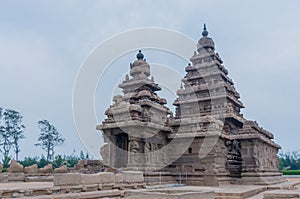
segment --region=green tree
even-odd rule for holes
[[[2,120],[3,112],[3,108],[0,107],[0,145],[2,146],[3,141],[3,137],[2,136],[5,132],[4,127],[2,123],[3,123]],[[1,152],[4,152],[2,151],[4,150],[0,149]]]
[[[7,129],[3,120],[4,118],[5,110],[4,113],[2,108],[1,112],[0,134],[0,141],[1,151],[3,155],[2,162],[5,168],[8,164],[10,160],[9,154],[11,147],[10,135],[9,134],[6,130]]]
[[[293,151],[291,152],[287,152],[285,153],[283,152],[279,154],[280,165],[280,169],[283,170],[289,170],[287,169],[295,170],[299,170],[300,168],[300,152],[298,151]]]
[[[75,163],[76,165],[80,159],[81,158],[76,155],[73,154],[65,156],[65,160],[66,160],[68,166],[70,167],[74,167]]]
[[[89,160],[90,158],[88,152],[86,152],[86,154],[85,159]]]
[[[4,145],[8,145],[5,148],[5,156],[7,156],[11,147],[13,147],[15,153],[15,157],[18,162],[19,154],[20,150],[21,151],[19,143],[20,140],[25,138],[24,133],[25,126],[22,122],[23,117],[22,117],[20,113],[14,110],[8,109],[6,109],[4,113],[3,112],[5,127],[4,126],[5,130],[6,131],[4,136],[6,141],[5,141]]]
[[[85,156],[83,151],[81,149],[80,154],[80,159],[83,160],[85,159]]]
[[[80,154],[79,156],[80,160],[88,160],[89,158],[89,156],[88,152],[86,152],[86,156],[82,150],[81,149]]]
[[[47,161],[44,155],[42,155],[38,163],[38,167],[41,168],[45,166],[46,166],[46,165],[51,163],[48,159]]]
[[[19,152],[21,151],[20,147],[19,142],[21,139],[25,138],[24,133],[24,129],[25,127],[22,122],[22,118],[23,118],[20,113],[14,110],[9,109],[5,109],[5,112],[1,107],[0,112],[0,140],[1,152],[3,153],[3,157],[2,161],[5,167],[9,165],[8,164],[11,158],[9,156],[11,148],[13,147],[15,153],[15,157],[17,161],[18,160]]]
[[[54,158],[53,162],[52,160],[53,167],[57,168],[61,166],[62,166],[65,161],[65,157],[62,157],[62,155],[56,155]]]
[[[51,123],[47,120],[42,120],[38,122],[38,126],[40,130],[40,134],[38,138],[38,143],[35,144],[35,146],[39,146],[47,153],[46,158],[47,161],[53,160],[53,159],[55,152],[55,147],[60,145],[64,143],[65,139],[61,137],[61,135],[55,127],[54,125],[50,124]]]

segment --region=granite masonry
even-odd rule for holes
[[[231,80],[220,56],[216,53],[213,39],[208,36],[208,32],[205,26],[202,35],[198,42],[196,51],[190,59],[191,63],[185,67],[186,74],[183,78],[181,87],[177,91],[177,98],[172,104],[177,108],[174,115],[166,105],[166,101],[155,93],[161,89],[151,76],[150,67],[141,51],[137,54],[137,60],[130,64],[130,76],[126,75],[125,80],[118,86],[123,90],[123,95],[118,95],[113,98],[113,103],[106,111],[107,118],[96,128],[102,131],[105,143],[100,152],[103,158],[104,163],[116,169],[125,170],[139,170],[144,172],[145,178],[152,176],[153,180],[157,180],[159,175],[160,180],[172,177],[176,180],[184,181],[185,184],[211,186],[219,186],[225,184],[272,184],[284,181],[278,168],[279,164],[277,154],[280,146],[273,141],[273,134],[259,126],[256,121],[250,121],[243,117],[240,110],[245,107],[240,100],[240,96]],[[168,144],[173,146],[168,148]]]

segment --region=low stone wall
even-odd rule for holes
[[[1,173],[3,167],[0,163],[0,183],[13,182],[52,182],[53,180],[53,174],[56,173],[66,173],[70,171],[70,169],[65,165],[62,166],[53,170],[53,167],[51,163],[47,165],[42,168],[38,168],[38,165],[36,164],[29,166],[25,167],[16,161],[12,159],[10,166],[7,170],[7,172]]]
[[[54,181],[54,186],[69,186],[69,187],[81,185],[95,185],[99,186],[99,189],[106,188],[118,188],[131,187],[135,188],[139,187],[143,187],[145,186],[143,172],[129,171],[123,171],[125,172],[115,174],[111,172],[102,172],[94,174],[67,173],[60,173],[54,174],[53,183]]]
[[[11,173],[7,172],[5,173],[0,173],[0,181],[1,183],[14,182],[52,182],[53,180],[53,175],[52,173],[48,174],[43,174],[39,173],[33,174],[15,173]]]
[[[91,199],[95,199],[104,198],[117,199],[123,198],[124,192],[125,191],[117,189],[103,190],[90,190],[80,191],[80,189],[77,189],[75,193],[73,189],[61,188],[54,187],[44,188],[25,189],[13,190],[11,189],[0,192],[0,198],[17,198],[38,199]]]
[[[53,182],[47,182],[38,184],[38,182],[18,183],[18,187],[10,187],[6,189],[2,189],[0,192],[0,198],[34,198],[36,199],[41,198],[45,199],[52,198],[58,199],[67,198],[90,198],[88,199],[97,198],[122,198],[124,195],[124,190],[141,188],[145,188],[143,172],[129,171],[125,171],[121,173],[103,172],[92,174],[70,173],[57,173],[53,175]],[[24,180],[24,173],[22,178],[17,180]],[[14,173],[15,176],[19,173]]]

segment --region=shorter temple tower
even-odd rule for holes
[[[113,98],[114,103],[106,111],[107,118],[97,129],[102,130],[106,144],[101,148],[101,154],[106,164],[116,168],[125,168],[131,170],[143,170],[161,168],[162,164],[157,157],[157,154],[151,153],[159,149],[167,144],[167,135],[172,131],[169,123],[174,114],[164,105],[167,103],[165,99],[159,97],[155,92],[162,89],[154,82],[154,77],[150,77],[150,67],[141,51],[137,55],[137,60],[130,64],[130,76],[126,75],[125,79],[119,86],[125,95],[118,95]]]

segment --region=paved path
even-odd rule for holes
[[[179,190],[186,191],[190,190],[214,191],[217,195],[224,196],[229,199],[231,195],[239,196],[239,195],[249,199],[263,199],[263,195],[271,193],[274,194],[280,194],[299,193],[300,196],[300,178],[289,178],[288,181],[280,184],[267,186],[245,185],[226,185],[218,187],[208,187],[190,186],[167,188],[165,189],[174,190]],[[6,191],[19,190],[44,190],[51,189],[54,187],[52,182],[12,182],[8,183],[0,183],[0,192]],[[290,190],[294,187],[296,189]]]

